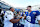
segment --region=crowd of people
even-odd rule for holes
[[[0,8],[0,27],[35,27],[36,21],[35,23],[36,17],[38,22],[39,27],[40,27],[40,11],[36,10],[38,11],[32,11],[31,8],[33,7],[29,6],[28,6],[26,10],[29,10],[27,12],[23,12],[22,10],[22,12],[17,10],[16,13],[13,7],[11,7],[6,11],[5,12],[1,9],[3,8]]]

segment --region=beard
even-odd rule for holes
[[[27,10],[30,11],[30,9]]]

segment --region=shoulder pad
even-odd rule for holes
[[[12,14],[12,11],[6,11],[7,14],[10,15]]]

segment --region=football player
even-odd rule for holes
[[[14,19],[14,13],[13,15],[14,10],[15,9],[11,7],[10,10],[6,11],[4,17],[4,27],[13,27],[13,23],[18,23],[16,22],[21,21],[19,20],[23,17],[17,18],[19,19]]]
[[[31,8],[33,7],[29,6],[27,8],[28,12],[25,12],[26,16],[26,20],[27,22],[24,27],[35,27],[35,23],[36,17],[37,16],[39,15],[39,11],[32,11]]]

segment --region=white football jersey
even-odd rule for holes
[[[12,11],[6,11],[4,17],[4,27],[13,27],[13,23],[8,20],[14,19],[13,18],[14,16]]]
[[[1,11],[1,14],[4,14],[4,11]]]

